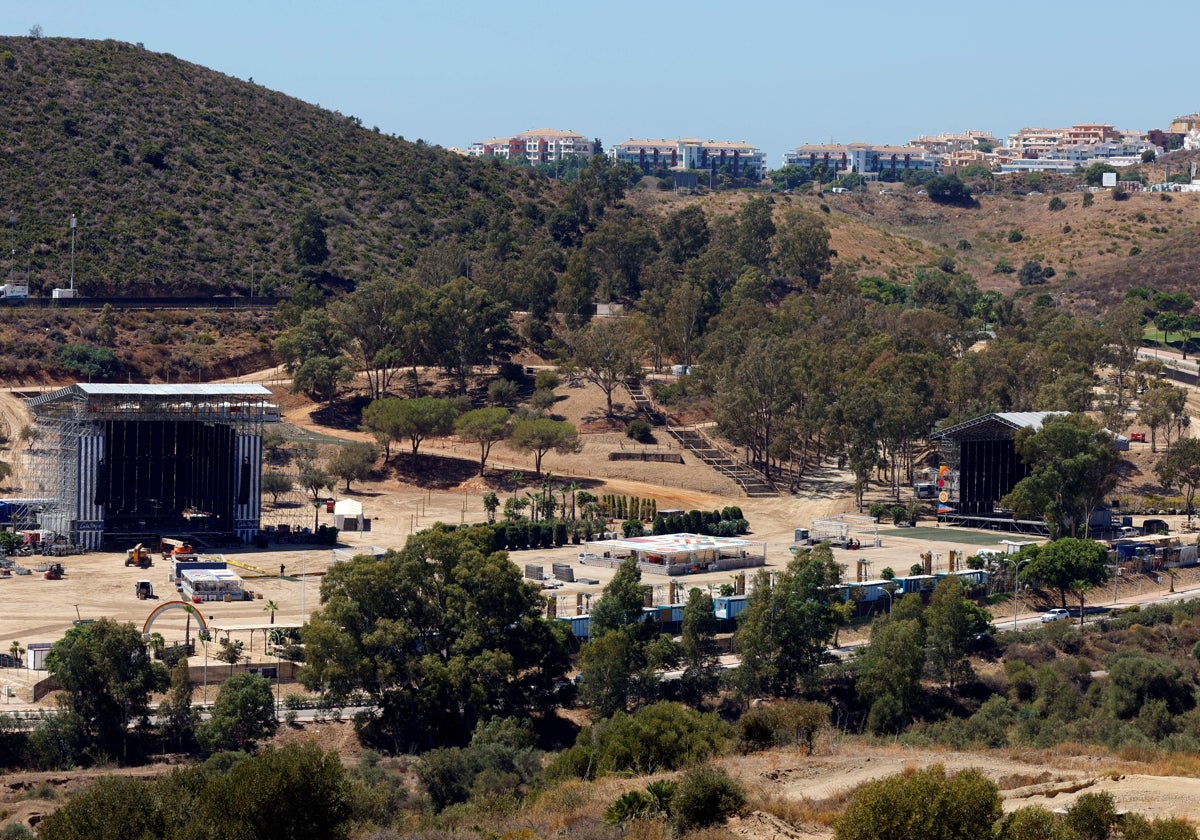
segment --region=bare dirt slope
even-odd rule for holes
[[[868,746],[853,740],[834,742],[810,757],[793,750],[769,752],[727,760],[729,771],[741,778],[760,803],[777,799],[794,803],[808,800],[812,811],[818,811],[864,782],[941,763],[949,773],[976,767],[1000,786],[1005,812],[1033,804],[1057,811],[1068,807],[1084,792],[1108,792],[1113,796],[1118,812],[1132,811],[1153,817],[1179,817],[1200,822],[1200,778],[1175,774],[1157,765],[1128,761],[1098,753],[1084,753],[1002,750],[971,752],[908,749],[900,747]],[[833,837],[833,830],[817,821],[803,822],[800,827],[776,825],[768,815],[758,813],[733,825],[734,833],[749,838],[782,837]]]

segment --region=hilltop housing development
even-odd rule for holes
[[[1101,162],[1117,167],[1137,165],[1148,152],[1157,155],[1176,149],[1200,149],[1200,112],[1173,118],[1166,129],[1122,130],[1108,123],[1082,123],[1064,127],[1025,127],[1001,140],[988,132],[976,130],[919,136],[902,145],[862,142],[846,143],[802,144],[783,152],[781,166],[824,167],[826,171],[861,174],[868,177],[898,175],[905,171],[952,172],[971,166],[983,166],[997,172],[1070,172]],[[768,170],[765,151],[749,142],[682,137],[676,138],[631,138],[610,147],[606,153],[613,162],[633,163],[647,174],[684,170],[711,171],[751,180],[762,179]],[[510,160],[523,158],[533,164],[546,164],[602,153],[600,142],[573,131],[542,128],[472,143],[464,153],[476,157],[492,156]]]

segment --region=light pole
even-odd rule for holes
[[[1031,562],[1032,558],[1028,558],[1023,560],[1018,561],[1014,559],[1003,559],[1002,562],[1011,563],[1014,568],[1014,583],[1013,598],[1014,602],[1013,621],[1013,628],[1015,631],[1017,624],[1018,604],[1019,582],[1019,573],[1021,566]]]
[[[207,632],[202,640],[204,645],[205,657],[204,662],[203,681],[204,689],[203,687],[202,705],[207,705],[207,676],[208,654],[208,643]]]
[[[75,271],[75,241],[77,222],[75,214],[72,213],[69,224],[71,235],[71,252],[70,275],[70,288],[73,292],[73,286]]]
[[[892,611],[894,603],[894,589],[896,585],[890,582],[889,583],[881,587],[881,591],[888,595],[889,601],[889,607],[888,612],[889,616]]]

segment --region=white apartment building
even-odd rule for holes
[[[1140,162],[1140,156],[1145,151],[1154,151],[1159,155],[1164,151],[1146,141],[1133,142],[1107,141],[1102,143],[1080,143],[1068,146],[1062,146],[1045,156],[1050,159],[1072,161],[1079,164],[1089,164],[1098,160],[1131,159]]]
[[[938,157],[920,146],[892,146],[861,143],[845,144],[813,144],[799,146],[784,153],[783,164],[811,168],[822,165],[835,171],[856,172],[861,174],[891,172],[899,173],[905,170],[920,170],[936,172],[938,168]]]
[[[595,146],[592,140],[575,132],[550,129],[535,129],[507,137],[497,137],[484,141],[472,143],[466,151],[467,155],[475,157],[493,156],[508,159],[525,158],[534,164],[554,162],[577,156],[589,157],[595,153]]]
[[[738,142],[682,138],[674,139],[629,139],[610,148],[609,155],[614,162],[627,162],[639,166],[645,173],[676,168],[717,172],[754,180],[762,178],[765,168],[765,155],[760,149],[743,141]]]
[[[1022,157],[1032,158],[1039,157],[1051,151],[1055,150],[1066,135],[1066,129],[1031,128],[1023,128],[1014,134],[1008,136],[1007,147],[1015,154]]]
[[[994,147],[999,146],[999,140],[988,132],[973,130],[968,130],[961,133],[943,133],[936,135],[922,135],[910,141],[908,145],[922,148],[933,154],[940,155],[948,155],[957,152],[975,150],[982,142]]]

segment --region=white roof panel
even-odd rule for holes
[[[76,383],[75,387],[87,395],[148,396],[272,396],[266,387],[257,384],[239,383],[220,384],[216,383],[190,384],[124,384],[102,383]]]

